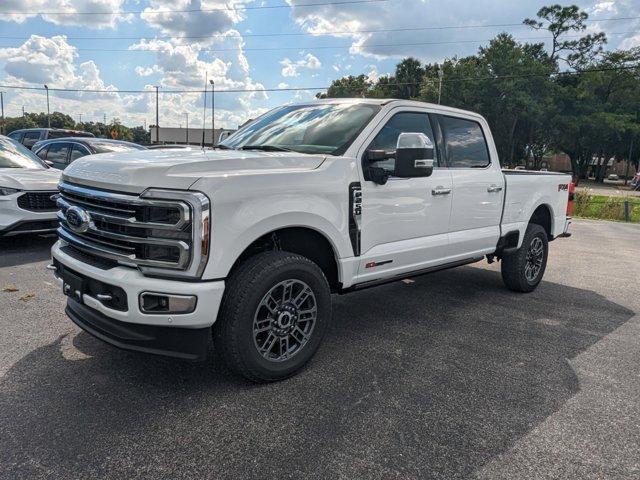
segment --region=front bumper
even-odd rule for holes
[[[180,328],[160,326],[134,324],[115,320],[91,308],[81,304],[70,298],[67,303],[66,313],[75,324],[95,337],[119,348],[167,356],[194,361],[205,359],[212,331],[208,328]]]
[[[114,285],[122,289],[126,295],[126,308],[118,310],[108,307],[101,301],[85,293],[82,298],[84,304],[111,319],[126,323],[174,328],[209,328],[215,322],[224,292],[224,281],[207,281],[189,282],[166,279],[145,277],[139,270],[129,267],[118,266],[105,269],[78,260],[62,249],[65,245],[60,239],[52,248],[52,257],[65,267],[83,276],[108,285]],[[144,313],[140,310],[139,297],[142,292],[154,292],[179,295],[194,295],[198,298],[193,312],[186,314],[155,314]],[[56,279],[62,288],[62,279],[56,276]]]

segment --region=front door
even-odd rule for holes
[[[448,169],[439,167],[437,163],[438,153],[436,148],[436,160],[431,177],[399,178],[390,176],[386,184],[382,185],[369,181],[362,181],[362,195],[359,274],[358,283],[390,277],[438,264],[448,255],[448,231],[451,206],[452,178]],[[425,110],[417,109],[409,111],[391,110],[365,142],[357,157],[362,160],[362,169],[366,168],[365,151],[370,150],[395,151],[398,136],[402,133],[423,133],[433,141],[433,128],[428,114]],[[368,164],[383,168],[392,174],[394,167],[394,158],[388,158]]]

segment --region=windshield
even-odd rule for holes
[[[380,109],[379,105],[345,103],[339,104],[294,105],[279,108],[271,111],[224,140],[220,145],[227,148],[238,149],[242,148],[249,149],[254,148],[266,150],[290,150],[303,153],[317,153],[337,155],[343,154],[356,137]]]
[[[22,145],[7,137],[0,136],[0,168],[16,168],[39,169],[46,169],[48,168],[44,162],[29,150]]]
[[[141,146],[129,143],[94,142],[90,143],[97,153],[121,152],[133,150],[141,150],[146,148]]]

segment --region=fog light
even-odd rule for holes
[[[195,309],[197,301],[197,297],[192,295],[179,295],[149,292],[144,292],[140,294],[139,301],[140,309],[143,313],[154,314],[183,314],[192,313]]]

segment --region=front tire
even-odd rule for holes
[[[308,362],[318,349],[326,331],[331,317],[331,302],[329,285],[321,269],[307,258],[292,253],[272,251],[258,254],[246,260],[229,278],[226,285],[226,291],[219,317],[213,327],[214,347],[230,370],[254,382],[270,382],[284,379],[296,373]]]
[[[542,279],[546,268],[548,252],[548,239],[547,234],[542,226],[535,224],[528,224],[521,247],[515,251],[504,255],[502,259],[501,270],[503,280],[506,286],[513,291],[524,292],[531,292],[536,288]]]

